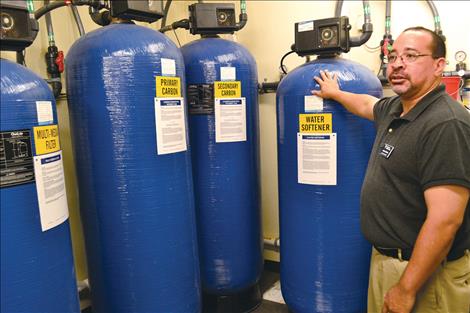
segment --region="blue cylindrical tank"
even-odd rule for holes
[[[257,82],[257,73],[255,60],[243,46],[234,42],[218,38],[203,38],[185,45],[181,48],[185,63],[188,92],[190,139],[191,143],[201,269],[203,292],[216,295],[228,295],[238,293],[257,284],[261,274],[263,261],[260,213],[259,152]],[[230,82],[239,82],[241,86],[240,94],[234,91],[239,87],[232,88],[234,95],[227,96],[239,99],[245,98],[246,115],[234,106],[236,118],[232,119],[221,116],[227,113],[220,113],[219,134],[223,138],[223,128],[229,129],[236,124],[231,130],[237,134],[227,140],[217,138],[216,98],[225,97],[216,83],[224,80],[230,90]],[[242,119],[246,124],[246,132],[243,138],[243,125]]]
[[[298,67],[282,79],[277,92],[278,159],[281,257],[281,281],[282,293],[289,308],[295,313],[332,312],[367,312],[367,294],[370,247],[360,232],[359,213],[360,191],[375,133],[373,123],[355,116],[348,112],[338,103],[331,100],[320,101],[311,97],[311,90],[320,88],[312,78],[320,75],[319,70],[325,70],[337,74],[341,90],[368,94],[381,98],[382,90],[380,82],[368,68],[354,62],[337,58],[316,60]]]
[[[176,98],[184,97],[185,76],[183,59],[177,47],[164,35],[149,28],[128,24],[113,24],[89,33],[77,41],[71,48],[67,58],[67,84],[81,207],[92,296],[93,312],[186,312],[200,312],[200,285],[190,152],[186,144],[188,140],[184,104],[179,100],[166,102],[168,109],[175,108],[174,115],[164,111],[162,100],[168,90]],[[173,139],[180,150],[170,144]],[[175,121],[171,125],[165,118]]]
[[[46,82],[28,69],[15,63],[1,59],[0,140],[0,156],[1,268],[1,312],[80,312],[71,244],[69,224],[67,220],[52,228],[42,232],[37,189],[34,172],[33,157],[37,155],[33,132],[34,128],[45,122],[49,125],[57,125],[57,117],[54,98]],[[46,102],[49,118],[40,117],[38,102]]]

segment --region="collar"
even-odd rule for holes
[[[414,121],[426,108],[445,92],[445,85],[441,84],[422,98],[408,113],[401,117],[399,116],[403,111],[402,103],[401,102],[399,96],[392,100],[392,106],[389,114],[393,116],[393,118],[399,118],[410,121]]]

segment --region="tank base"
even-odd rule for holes
[[[235,294],[229,295],[216,295],[210,294],[203,292],[203,313],[246,313],[250,312],[254,310],[261,304],[262,298],[259,285],[258,283],[253,286],[239,292]]]

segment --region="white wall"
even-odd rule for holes
[[[257,62],[260,82],[264,79],[274,81],[279,79],[279,60],[289,49],[294,40],[294,22],[331,17],[334,15],[335,1],[261,1],[247,0],[248,25],[234,36],[228,35],[223,38],[236,40],[248,48],[254,56]],[[265,237],[275,237],[279,236],[278,227],[277,161],[276,137],[275,94],[260,95],[260,124],[263,225]],[[64,159],[70,160],[65,163],[74,250],[79,277],[86,277],[86,267],[84,263],[83,241],[80,226],[73,156],[71,152],[67,105],[65,100],[59,100],[58,106],[61,140],[64,146]],[[470,20],[467,15],[470,10],[470,1],[434,1],[440,14],[442,28],[447,39],[449,70],[455,67],[454,53],[459,50],[464,50],[470,56]],[[432,14],[425,1],[393,1],[391,30],[394,38],[398,36],[399,32],[407,27],[419,25],[434,29]],[[64,7],[52,12],[56,43],[66,53],[79,35],[70,10]],[[44,54],[47,48],[47,35],[43,17],[40,21],[41,30],[33,46],[27,49],[26,62],[31,69],[46,78],[46,69],[44,61]],[[371,1],[371,12],[374,32],[367,44],[370,48],[378,46],[384,32],[385,1]],[[365,65],[377,73],[380,64],[378,51],[372,52],[364,47],[360,47],[343,56]],[[342,15],[348,15],[353,28],[352,36],[360,35],[357,30],[363,22],[361,1],[344,1]],[[197,1],[173,1],[168,19],[168,23],[187,17],[187,6]],[[182,45],[200,37],[190,35],[185,29],[166,33],[177,44],[176,35]],[[87,33],[99,27],[92,22],[85,7],[79,8]],[[287,57],[285,64],[291,70],[305,60],[293,54]],[[265,256],[270,259],[277,260],[279,255],[268,251]],[[14,53],[2,53],[2,57],[14,59]],[[160,22],[147,26],[158,30]],[[41,6],[42,1],[35,1],[36,10]],[[230,1],[235,3],[238,11],[238,1]]]

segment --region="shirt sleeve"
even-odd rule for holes
[[[376,102],[373,109],[374,121],[374,122],[377,128],[381,121],[385,118],[389,111],[390,111],[391,107],[390,105],[393,99],[393,97],[386,97],[388,98],[383,98]]]
[[[425,190],[433,186],[442,185],[460,185],[470,189],[470,127],[462,122],[456,119],[448,121],[442,122],[429,132],[425,136],[421,143],[417,146],[418,165],[421,187]]]

